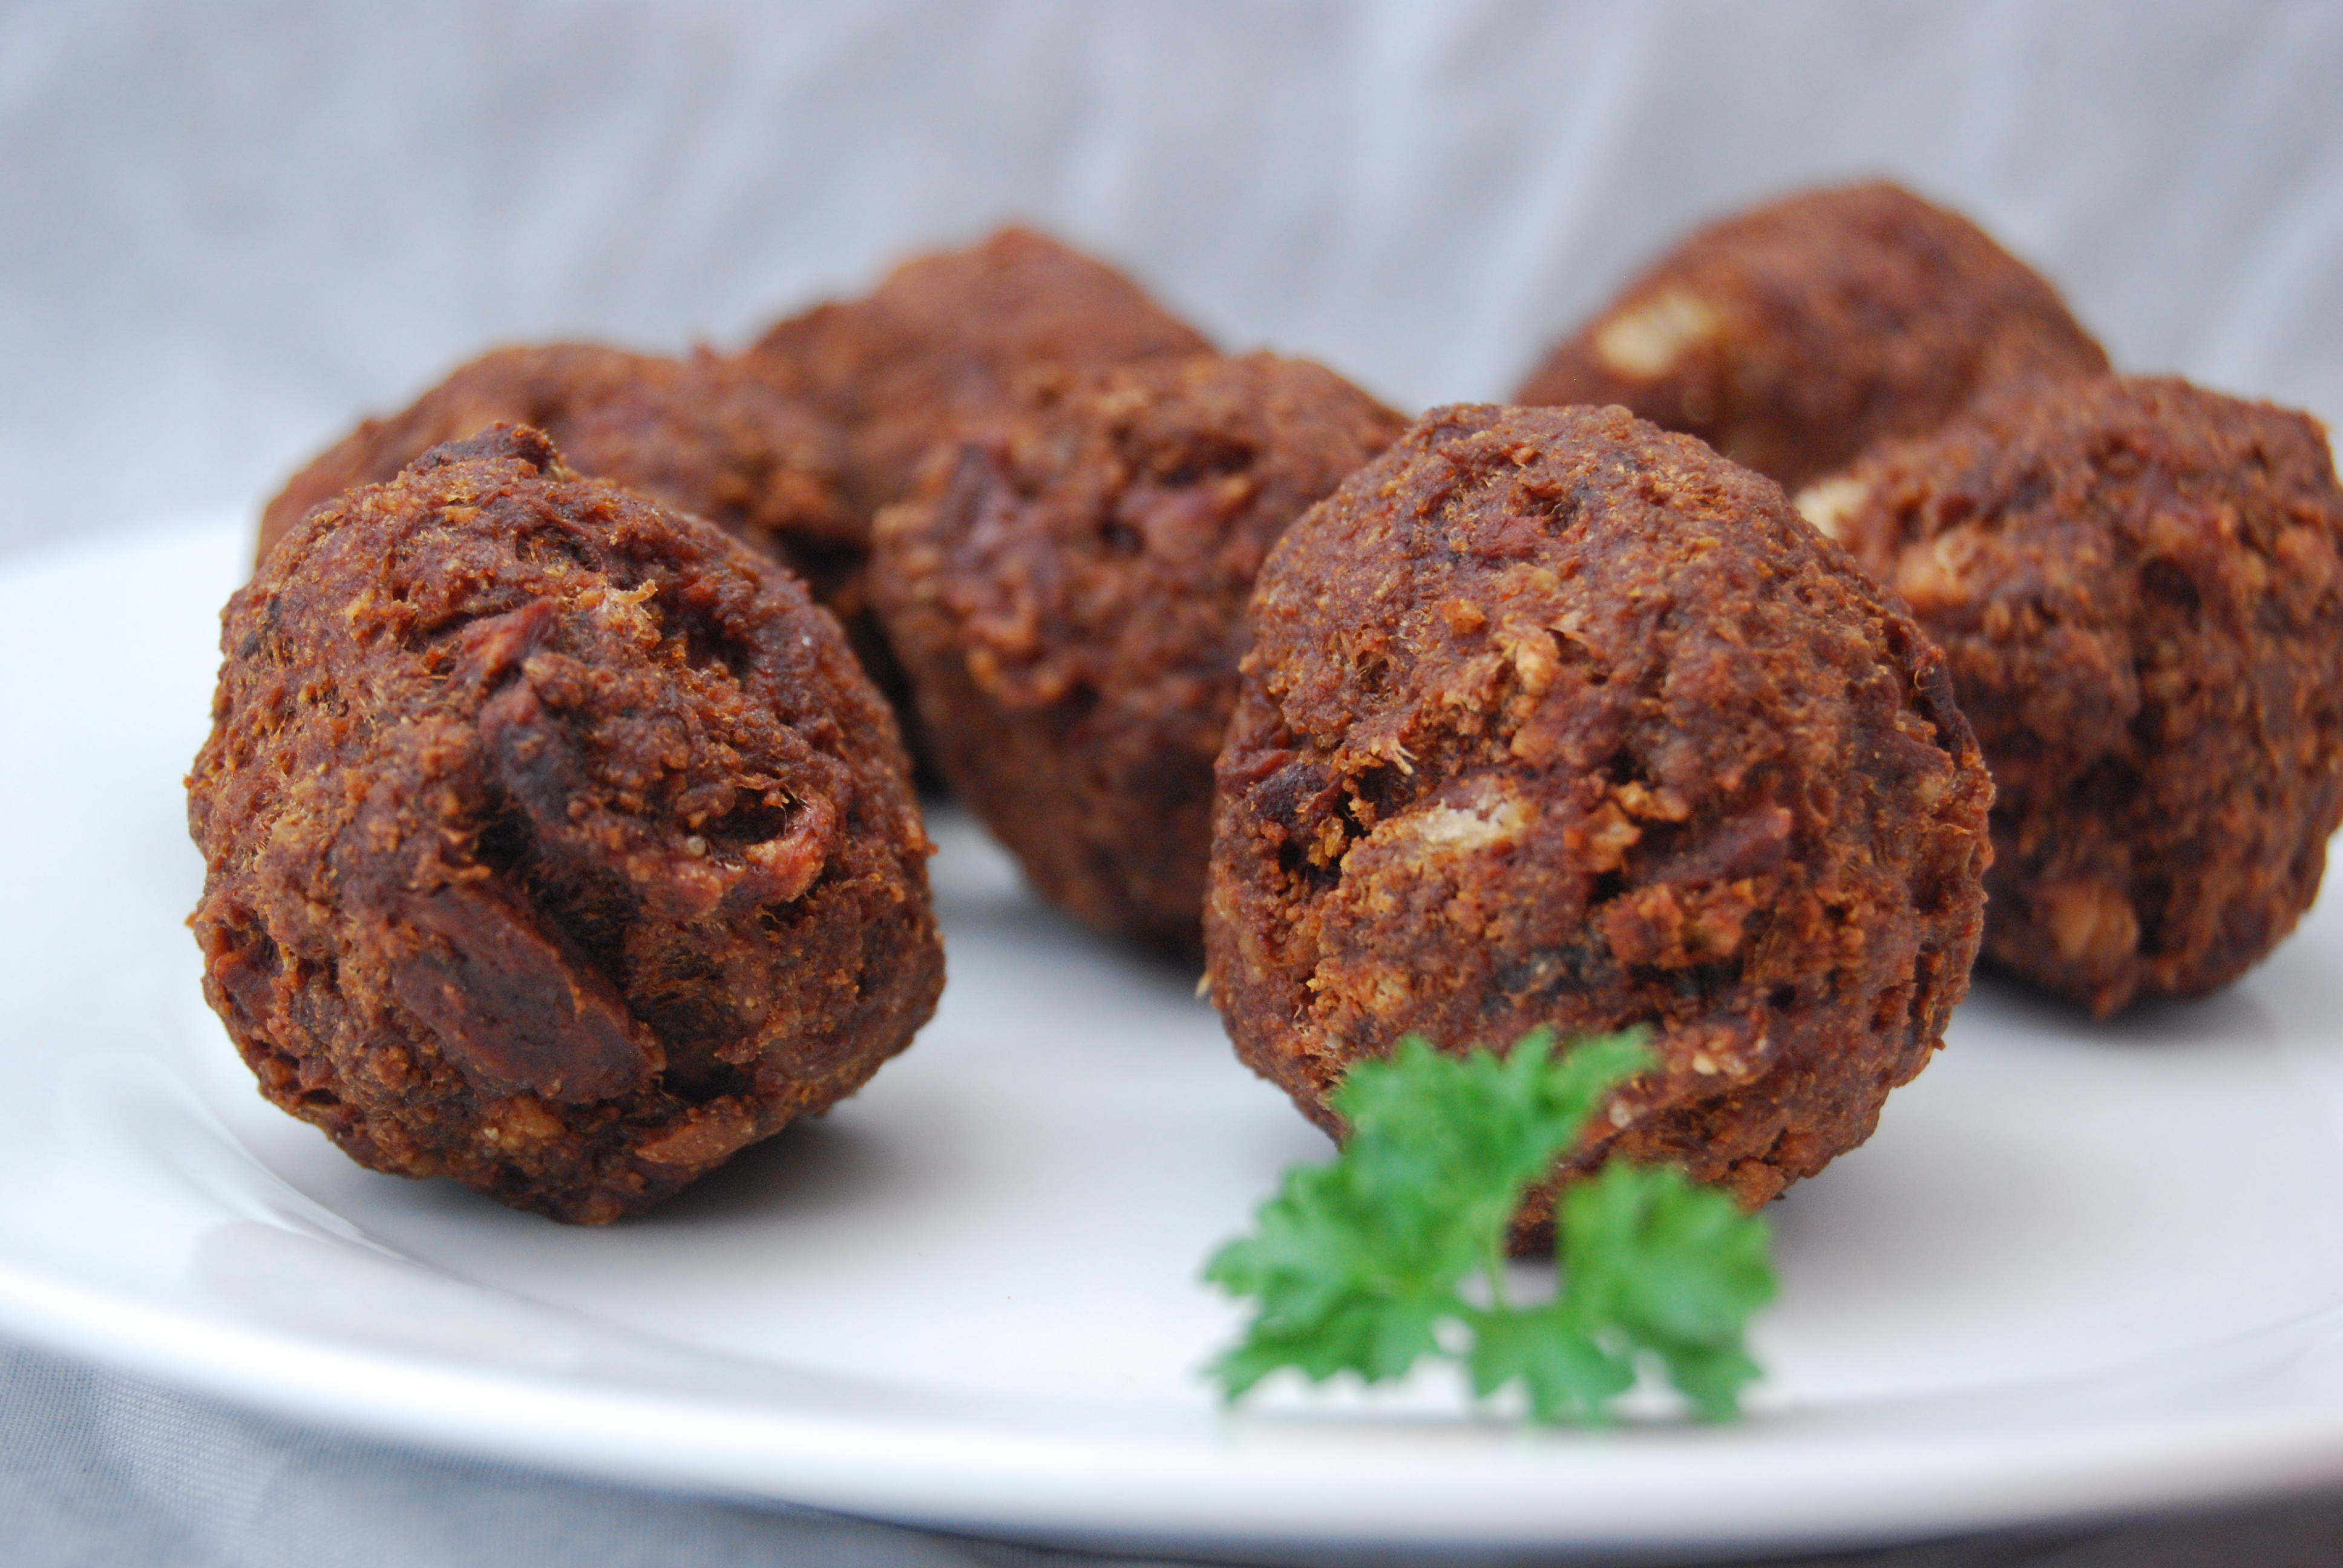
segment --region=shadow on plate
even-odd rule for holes
[[[2193,1047],[2229,1042],[2268,1044],[2278,1038],[2277,1025],[2244,981],[2206,997],[2187,1000],[2156,999],[2141,1001],[2111,1018],[2098,1020],[2080,1008],[1982,967],[1976,973],[1970,994],[1955,1015],[1955,1029],[1989,1028],[1996,1032],[2020,1033],[2084,1047],[2114,1047],[2126,1050]]]
[[[787,1214],[796,1218],[853,1207],[867,1207],[905,1171],[888,1138],[881,1131],[822,1116],[801,1118],[773,1137],[747,1149],[645,1216],[621,1224],[723,1225]]]

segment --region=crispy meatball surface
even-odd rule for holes
[[[1011,226],[970,248],[917,256],[898,266],[865,298],[821,306],[772,326],[742,358],[790,396],[811,403],[846,432],[846,496],[863,548],[877,510],[910,494],[927,449],[963,422],[996,417],[1012,404],[1021,377],[1043,364],[1100,367],[1163,356],[1207,352],[1212,346],[1119,271],[1034,231]],[[940,770],[917,717],[906,676],[872,616],[849,626],[873,677],[899,708],[925,783]],[[875,597],[864,563],[858,558],[842,591],[861,605]]]
[[[850,490],[863,516],[910,493],[924,450],[964,417],[990,416],[1008,406],[1021,371],[1045,362],[1100,367],[1161,356],[1206,353],[1212,346],[1118,270],[1033,231],[1011,226],[968,249],[914,257],[899,266],[867,298],[823,306],[773,326],[749,352],[779,383],[809,397],[850,431]]]
[[[471,436],[499,420],[547,431],[578,471],[617,482],[675,508],[696,514],[796,568],[823,592],[859,569],[864,535],[844,500],[842,437],[828,421],[741,365],[702,351],[676,360],[589,344],[499,347],[461,367],[397,415],[366,421],[292,478],[263,512],[258,555],[260,558],[313,508],[356,485],[387,482],[432,447]]]
[[[205,990],[270,1101],[321,1128],[362,1164],[409,1176],[449,1175],[510,1204],[586,1223],[639,1212],[752,1142],[856,1089],[930,1016],[943,976],[925,875],[926,842],[894,723],[825,615],[789,574],[709,526],[566,468],[539,432],[499,426],[312,511],[227,605],[213,730],[189,777],[190,826],[208,869],[194,926],[206,960]]]
[[[1794,488],[1844,464],[1876,438],[1927,431],[1986,387],[2020,374],[2099,374],[2108,367],[2105,353],[2074,319],[2052,286],[1968,221],[1891,184],[1873,183],[1804,193],[1702,228],[1634,281],[1593,321],[1554,348],[1515,395],[1523,405],[1619,404],[1664,427],[1699,436],[1720,452]]]
[[[1258,355],[1161,359],[1102,373],[1063,370],[1037,377],[1013,417],[936,450],[916,498],[880,514],[873,573],[889,639],[910,672],[926,732],[951,787],[1017,855],[1038,890],[1091,924],[1192,959],[1200,954],[1213,766],[1234,697],[1246,600],[1264,555],[1286,526],[1397,436],[1406,421],[1333,373],[1310,362]]]
[[[1886,1093],[1922,1069],[1966,987],[1979,938],[1990,783],[1935,648],[1891,598],[1795,515],[1772,482],[1614,408],[1436,408],[1284,535],[1259,577],[1238,704],[1222,757],[1206,929],[1213,993],[1242,1057],[1337,1133],[1326,1097],[1350,1066],[1417,1030],[1444,1050],[1506,1046],[1539,1024],[1570,1034],[1649,1024],[1659,1065],[1617,1092],[1564,1174],[1611,1156],[1675,1161],[1754,1206],[1868,1137]],[[1550,1191],[1523,1211],[1529,1232],[1551,1221]]]
[[[1975,725],[1997,785],[1986,951],[1991,961],[2107,1016],[2140,995],[2197,995],[2229,982],[2283,940],[2315,898],[2343,799],[2343,504],[2325,434],[2306,416],[2222,397],[2169,378],[2114,378],[2008,388],[1928,437],[1882,445],[1848,472],[1801,495],[1800,508],[1900,592],[1946,652],[1957,696]]]

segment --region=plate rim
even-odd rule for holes
[[[517,1462],[608,1482],[825,1509],[905,1524],[1118,1548],[1430,1546],[1455,1549],[1790,1549],[1885,1541],[2270,1498],[2343,1480],[2343,1396],[2292,1407],[2218,1406],[2065,1422],[2026,1442],[1992,1422],[1961,1432],[1906,1432],[1892,1442],[1849,1433],[1765,1432],[1754,1424],[1707,1441],[1695,1429],[1628,1434],[1625,1446],[1574,1432],[1473,1446],[1473,1463],[1505,1473],[1471,1494],[1487,1512],[1459,1519],[1453,1494],[1367,1497],[1373,1519],[1336,1521],[1333,1489],[1298,1498],[1245,1483],[1247,1450],[1274,1444],[1291,1459],[1321,1432],[1342,1432],[1311,1464],[1351,1463],[1391,1422],[1347,1421],[1320,1426],[1255,1415],[1221,1417],[1207,1445],[1135,1436],[1142,1419],[1106,1443],[1077,1420],[1027,1422],[986,1453],[939,1426],[882,1417],[854,1423],[771,1404],[741,1405],[423,1354],[166,1305],[0,1251],[0,1332],[89,1362],[321,1429]],[[0,582],[189,545],[201,532],[242,543],[243,515],[217,508],[149,518],[132,529],[0,558]],[[1653,1446],[1730,1452],[1758,1479],[1721,1493],[1669,1485],[1669,1504],[1608,1508],[1587,1493],[1588,1478],[1654,1485]],[[1834,1512],[1817,1518],[1811,1487],[1765,1507],[1763,1472],[1812,1463],[1818,1454],[1840,1460]],[[1556,1446],[1574,1452],[1580,1465],[1558,1501],[1598,1503],[1581,1518],[1556,1517],[1557,1490],[1525,1496],[1520,1454],[1549,1466]],[[654,1452],[640,1443],[646,1420],[679,1437],[683,1427],[730,1433],[731,1449],[706,1438]],[[466,1281],[536,1311],[578,1315],[610,1333],[638,1333],[517,1292]],[[1124,1488],[1069,1484],[1084,1462]],[[1477,1439],[1503,1422],[1466,1416],[1452,1426]],[[880,1443],[895,1464],[840,1464],[840,1453],[877,1454]],[[1060,1468],[1021,1473],[1009,1460],[1051,1455]],[[391,1254],[449,1280],[462,1275],[391,1247]]]
[[[599,1482],[763,1504],[806,1507],[915,1527],[1121,1550],[1377,1547],[1495,1551],[1815,1550],[2240,1503],[2311,1492],[2343,1477],[2343,1402],[2290,1410],[2215,1410],[2054,1425],[2025,1439],[1998,1425],[1882,1442],[1861,1433],[1752,1432],[1755,1428],[1537,1432],[1489,1418],[1433,1424],[1475,1442],[1467,1462],[1477,1470],[1504,1469],[1465,1500],[1484,1511],[1458,1519],[1458,1498],[1393,1492],[1363,1520],[1360,1493],[1330,1486],[1311,1494],[1245,1483],[1252,1447],[1277,1445],[1289,1477],[1298,1451],[1321,1470],[1356,1466],[1394,1423],[1222,1416],[1209,1447],[1049,1428],[995,1432],[980,1452],[963,1434],[879,1417],[855,1423],[761,1402],[736,1404],[442,1360],[287,1330],[239,1325],[53,1277],[0,1256],[0,1330],[54,1352],[327,1432],[469,1455]],[[1781,1478],[1830,1463],[1835,1512],[1825,1518]],[[1685,1451],[1704,1448],[1740,1491],[1686,1484]],[[1365,1456],[1423,1468],[1424,1447],[1392,1443]],[[1575,1487],[1553,1488],[1554,1448],[1573,1449]],[[1148,1495],[1068,1484],[1085,1470],[1095,1483],[1145,1483]],[[568,1312],[496,1286],[476,1286],[537,1311]],[[644,1444],[646,1431],[679,1442],[670,1450]],[[709,1352],[711,1365],[751,1360]]]

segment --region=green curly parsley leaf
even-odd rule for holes
[[[1608,1400],[1631,1389],[1637,1378],[1634,1359],[1605,1349],[1584,1331],[1560,1302],[1533,1307],[1481,1312],[1473,1315],[1473,1343],[1466,1362],[1475,1394],[1486,1398],[1517,1379],[1523,1386],[1533,1418],[1543,1422],[1592,1423],[1604,1420]]]
[[[1729,1419],[1737,1413],[1738,1391],[1761,1374],[1743,1346],[1746,1320],[1774,1299],[1777,1286],[1769,1263],[1770,1230],[1718,1190],[1698,1186],[1675,1167],[1614,1164],[1564,1193],[1560,1206],[1557,1262],[1566,1287],[1561,1302],[1596,1342],[1621,1357],[1646,1355],[1661,1362],[1671,1381],[1707,1420]]]
[[[1774,1296],[1767,1227],[1673,1168],[1612,1165],[1563,1194],[1557,1261],[1563,1286],[1552,1301],[1516,1308],[1504,1301],[1504,1233],[1523,1193],[1571,1148],[1603,1097],[1652,1061],[1637,1032],[1586,1039],[1554,1060],[1550,1030],[1537,1030],[1502,1058],[1483,1050],[1453,1059],[1409,1036],[1390,1060],[1358,1064],[1332,1098],[1352,1135],[1333,1162],[1289,1170],[1279,1192],[1258,1210],[1254,1232],[1226,1244],[1206,1265],[1206,1280],[1258,1304],[1246,1336],[1207,1370],[1233,1401],[1276,1370],[1293,1368],[1317,1382],[1348,1371],[1371,1382],[1401,1377],[1424,1354],[1442,1354],[1460,1338],[1475,1393],[1485,1397],[1518,1382],[1536,1420],[1597,1422],[1648,1362],[1656,1364],[1704,1417],[1730,1418],[1743,1386],[1759,1374],[1742,1344],[1746,1319]],[[1462,1288],[1476,1272],[1487,1282],[1489,1305],[1467,1301]]]

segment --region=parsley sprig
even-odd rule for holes
[[[1551,1030],[1538,1029],[1502,1057],[1483,1049],[1455,1059],[1411,1035],[1390,1060],[1358,1063],[1332,1098],[1352,1134],[1332,1162],[1288,1170],[1281,1191],[1256,1211],[1256,1231],[1226,1243],[1207,1263],[1205,1279],[1259,1305],[1243,1339],[1206,1370],[1232,1402],[1276,1370],[1292,1367],[1316,1382],[1347,1371],[1370,1382],[1400,1378],[1423,1355],[1461,1355],[1479,1398],[1518,1382],[1537,1421],[1604,1422],[1610,1403],[1654,1362],[1704,1419],[1735,1417],[1741,1389],[1761,1373],[1743,1345],[1746,1320],[1775,1294],[1767,1225],[1675,1168],[1613,1162],[1564,1190],[1558,1208],[1557,1291],[1549,1300],[1517,1306],[1507,1300],[1504,1243],[1508,1222],[1528,1187],[1548,1175],[1609,1091],[1652,1064],[1639,1031],[1583,1039],[1556,1060]],[[1462,1288],[1476,1272],[1485,1282],[1486,1302],[1467,1299]]]

